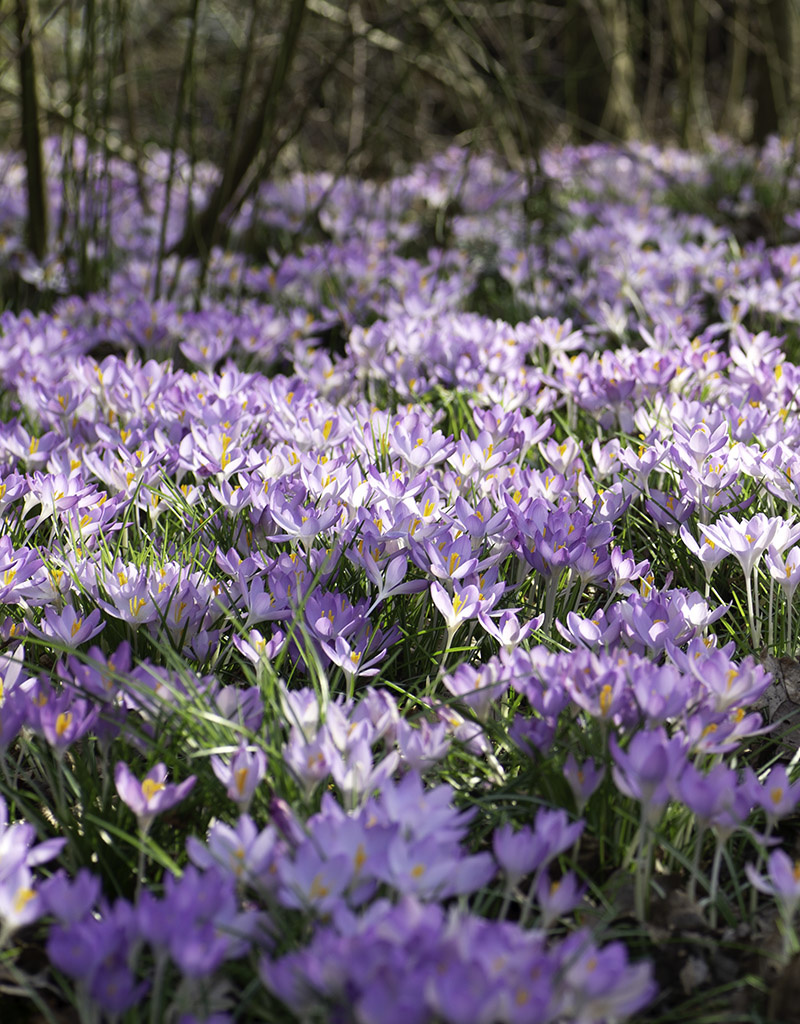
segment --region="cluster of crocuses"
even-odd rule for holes
[[[776,904],[786,958],[795,950],[800,871],[776,844],[775,829],[800,803],[800,785],[768,747],[771,678],[755,655],[794,652],[793,601],[800,577],[798,368],[785,339],[800,316],[800,245],[739,247],[729,230],[666,206],[669,188],[709,183],[707,160],[646,147],[554,150],[542,162],[562,190],[550,240],[532,230],[523,211],[530,177],[454,149],[384,185],[306,174],[265,185],[238,223],[303,233],[288,252],[268,251],[261,260],[215,249],[207,267],[157,254],[166,189],[164,160],[144,166],[152,202],[142,211],[129,167],[91,165],[110,205],[114,272],[107,291],[59,300],[48,314],[2,313],[0,460],[0,784],[17,823],[0,820],[0,939],[35,930],[82,1021],[135,1012],[170,1021],[229,1021],[244,990],[274,1019],[477,1022],[608,1021],[631,1017],[657,996],[651,968],[605,934],[599,910],[609,876],[619,867],[632,874],[635,916],[646,922],[664,863],[681,872],[712,927],[731,914],[732,837],[747,850],[739,881]],[[23,249],[18,158],[9,154],[0,194],[0,222],[11,267],[32,284],[67,292],[74,269],[66,252],[40,265]],[[760,170],[799,188],[788,153],[773,143],[760,154]],[[179,232],[190,188],[172,182],[167,234]],[[432,248],[424,225],[447,218],[448,249]],[[609,852],[601,867],[578,855],[594,840]],[[195,191],[211,186],[217,171],[203,166],[192,175]],[[723,166],[743,157],[721,145],[715,159]],[[60,149],[49,148],[51,181],[57,180]]]

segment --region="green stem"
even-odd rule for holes
[[[723,842],[717,838],[717,843],[713,860],[710,891],[709,895],[710,909],[709,921],[712,928],[716,928],[718,918],[717,899],[719,884],[719,878],[723,849]]]
[[[164,1017],[162,1004],[164,983],[168,959],[165,953],[162,951],[157,954],[155,969],[150,1005],[150,1024],[158,1024]]]
[[[763,841],[763,845],[759,846],[757,862],[754,869],[757,873],[761,871],[762,867],[766,860],[769,839],[773,828],[773,822],[768,819]],[[750,913],[751,919],[755,917],[757,908],[758,894],[758,890],[753,886],[751,886],[750,895]]]
[[[639,857],[637,864],[634,899],[634,911],[638,920],[645,921],[647,912],[652,859],[655,836],[653,829],[646,819],[646,811],[643,807],[640,842]]]
[[[499,921],[503,921],[506,919],[513,893],[513,887],[507,883],[504,890],[503,901],[499,912],[498,919]]]
[[[760,649],[760,632],[756,627],[753,603],[753,591],[752,582],[750,574],[745,574],[746,593],[748,612],[748,618],[752,644],[756,650]]]
[[[693,902],[695,898],[697,881],[699,873],[699,866],[702,847],[702,842],[705,832],[705,827],[698,824],[692,863],[692,871],[688,889],[688,896],[690,901]]]
[[[774,599],[774,591],[775,581],[771,576],[770,581],[769,599],[768,614],[768,620],[769,624],[768,629],[768,645],[771,651],[774,645],[774,623],[773,619]]]

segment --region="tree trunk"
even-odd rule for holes
[[[19,67],[22,129],[22,142],[26,163],[27,193],[27,241],[30,249],[39,260],[44,258],[47,248],[48,223],[46,186],[40,127],[40,120],[34,51],[34,38],[32,0],[17,0],[17,22],[19,46]]]
[[[269,146],[274,129],[281,95],[297,46],[307,0],[293,0],[280,48],[261,99],[258,112],[242,133],[241,144],[232,153],[224,169],[222,179],[203,210],[191,215],[182,236],[171,250],[181,256],[199,255],[203,259],[215,243],[219,241],[235,209],[231,202],[237,189],[264,145]]]

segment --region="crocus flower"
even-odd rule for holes
[[[563,773],[571,788],[576,801],[579,816],[588,800],[603,780],[605,773],[605,768],[594,763],[586,762],[579,766],[575,759],[574,755],[570,752],[563,766]]]
[[[614,736],[610,738],[609,745],[614,761],[612,772],[617,787],[626,795],[638,800],[647,819],[653,824],[658,820],[686,763],[686,749],[684,741],[678,736],[668,739],[664,728],[637,732],[625,752],[620,748]]]
[[[774,897],[779,907],[782,916],[788,923],[792,920],[800,904],[800,862],[793,862],[783,850],[777,848],[768,857],[768,869],[766,878],[758,874],[750,863],[745,866],[747,876],[752,885],[760,891]]]
[[[277,898],[282,905],[294,908],[310,909],[323,914],[331,911],[352,879],[353,870],[350,859],[344,854],[337,854],[329,858],[323,858],[309,841],[303,843],[292,861],[287,856],[278,861],[278,875],[281,885]]]
[[[454,594],[451,598],[443,586],[437,581],[433,581],[430,587],[431,597],[435,605],[444,617],[450,642],[461,624],[469,619],[473,618],[483,606],[478,588],[473,585],[465,585],[462,590],[454,583]]]
[[[80,868],[74,878],[69,877],[62,868],[42,883],[39,890],[46,910],[64,924],[74,924],[88,915],[99,899],[101,884],[100,879],[85,868]]]
[[[700,525],[704,535],[723,550],[735,556],[739,562],[746,576],[750,575],[760,559],[779,533],[784,542],[781,551],[800,535],[800,525],[793,525],[779,517],[768,517],[762,513],[758,513],[748,520],[739,521],[731,514],[724,515],[712,525]]]
[[[114,775],[117,790],[122,800],[135,813],[140,830],[144,832],[148,830],[154,818],[160,813],[172,807],[185,798],[196,782],[194,774],[178,785],[167,783],[167,770],[163,763],[156,764],[141,781],[135,777],[126,763],[121,761],[116,763]]]
[[[676,794],[695,815],[701,828],[711,827],[718,839],[725,841],[744,822],[751,810],[753,801],[749,792],[739,783],[736,772],[723,764],[717,764],[706,773],[699,771],[693,763],[689,762],[678,780]]]
[[[36,831],[29,822],[16,822],[9,824],[7,806],[4,798],[0,797],[0,883],[20,865],[31,867],[47,862],[58,855],[66,843],[66,839],[56,838],[46,840],[34,846],[32,844],[36,838]]]
[[[776,764],[770,770],[763,782],[759,781],[752,769],[746,769],[745,782],[750,800],[765,812],[769,830],[779,820],[792,814],[800,801],[800,779],[791,784],[785,764]]]
[[[505,875],[508,887],[513,888],[528,874],[538,866],[540,855],[540,844],[531,827],[525,826],[516,831],[509,822],[494,830],[492,838],[492,846],[494,855]]]
[[[34,887],[34,879],[31,871],[24,863],[20,863],[13,871],[5,874],[0,884],[0,948],[14,931],[31,923],[39,917],[44,911],[40,895]]]
[[[259,886],[275,885],[277,881],[274,871],[276,845],[278,834],[275,826],[269,825],[260,832],[253,821],[246,813],[239,818],[235,828],[218,821],[211,826],[206,844],[194,836],[189,837],[186,844],[187,854],[196,866],[203,870],[216,866],[231,874],[239,881],[244,878],[250,881],[256,879]]]
[[[66,691],[56,697],[52,697],[40,707],[34,708],[38,713],[38,728],[46,740],[57,752],[62,751],[88,733],[94,726],[99,716],[100,707],[82,698],[76,698],[73,693]]]
[[[227,788],[227,796],[237,803],[243,812],[247,812],[256,788],[266,772],[267,762],[266,754],[259,748],[250,748],[242,743],[231,760],[227,762],[215,755],[211,757],[211,765],[215,775]]]
[[[105,622],[101,622],[100,610],[96,609],[86,616],[80,615],[72,604],[66,604],[62,612],[58,613],[53,606],[48,606],[38,628],[30,624],[30,630],[41,637],[57,640],[66,647],[73,648],[97,635],[105,626]]]
[[[442,720],[432,725],[425,717],[419,721],[419,728],[414,728],[405,720],[401,718],[397,726],[397,742],[404,761],[416,772],[423,772],[446,756],[451,742],[447,736],[447,725]]]
[[[793,547],[787,554],[785,561],[781,558],[776,546],[771,545],[768,550],[766,561],[770,574],[781,586],[786,596],[787,603],[791,603],[795,591],[800,583],[800,547]]]
[[[707,536],[698,543],[685,525],[681,525],[679,532],[681,538],[688,548],[700,560],[707,579],[709,582],[716,566],[731,552],[720,546]]]
[[[614,942],[600,949],[595,946],[586,930],[575,932],[560,948],[566,967],[564,979],[568,987],[567,1004],[563,1009],[565,1018],[582,1022],[619,1020],[629,1017],[653,998],[656,988],[652,975],[652,966],[647,963],[629,964],[626,947],[622,943]],[[572,948],[576,953],[570,955]]]
[[[506,650],[511,650],[522,643],[531,633],[540,628],[544,620],[543,613],[531,619],[524,624],[520,624],[514,609],[507,609],[500,612],[487,613],[483,611],[479,612],[478,619],[485,630]],[[498,622],[493,620],[499,616]]]
[[[546,872],[540,876],[536,889],[536,896],[541,912],[541,927],[547,929],[560,918],[574,910],[581,902],[587,887],[579,885],[574,872],[566,872],[560,879],[552,881]]]

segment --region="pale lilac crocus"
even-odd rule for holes
[[[544,615],[540,614],[523,624],[519,622],[515,609],[507,609],[500,612],[488,613],[482,610],[478,614],[477,618],[483,627],[500,645],[505,651],[510,651],[521,644],[531,633],[540,628],[544,620]]]
[[[541,915],[540,927],[546,930],[559,919],[579,906],[586,891],[586,886],[580,886],[574,873],[568,871],[560,879],[552,880],[546,872],[540,876],[536,889],[536,895]]]
[[[574,756],[571,751],[564,764],[562,771],[572,790],[576,803],[578,813],[580,817],[588,800],[601,783],[605,775],[605,768],[593,762],[585,761],[582,765],[578,765]]]
[[[706,577],[706,597],[709,591],[711,578],[715,568],[730,552],[720,546],[707,536],[699,541],[694,538],[685,524],[680,527],[679,534],[684,543],[701,563]]]
[[[668,738],[664,728],[654,730],[637,732],[625,752],[620,748],[615,737],[611,736],[609,744],[614,763],[612,770],[615,783],[622,793],[641,802],[644,815],[652,825],[657,822],[686,764],[686,746],[679,736]]]
[[[783,550],[800,536],[800,526],[780,517],[768,517],[763,513],[759,513],[747,520],[740,521],[730,514],[724,515],[714,524],[701,526],[704,536],[736,558],[744,571],[748,609],[748,615],[752,641],[757,650],[761,645],[761,631],[758,619],[757,587],[754,595],[753,580],[758,563],[772,543],[779,550]]]
[[[761,782],[750,767],[746,768],[745,783],[750,800],[765,812],[767,820],[767,833],[764,839],[766,843],[773,828],[779,820],[792,814],[800,802],[800,780],[790,782],[786,766],[781,763],[772,766],[765,778]]]
[[[728,553],[734,555],[741,565],[746,578],[750,576],[764,553],[772,543],[780,527],[785,526],[785,521],[779,517],[768,517],[761,512],[747,520],[739,521],[732,514],[722,515],[715,524],[701,526],[704,536]],[[788,544],[800,531],[799,527],[787,541]]]
[[[101,622],[100,610],[96,609],[86,616],[81,615],[72,604],[66,604],[60,613],[51,605],[45,609],[44,616],[38,628],[30,624],[30,631],[46,639],[56,640],[68,648],[73,648],[94,637],[105,628],[105,622]]]
[[[767,551],[766,564],[771,577],[778,582],[784,594],[787,611],[787,626],[786,649],[791,656],[794,650],[794,645],[792,629],[793,597],[800,582],[800,547],[795,546],[788,552],[784,561],[775,545],[771,545]]]
[[[406,720],[401,718],[397,725],[397,742],[404,762],[413,770],[421,773],[446,756],[450,746],[446,723],[442,721],[432,723],[423,717],[419,722],[419,728],[413,728]]]
[[[757,890],[773,897],[777,904],[784,931],[784,955],[788,956],[794,931],[793,921],[800,903],[800,861],[793,861],[782,849],[776,849],[769,855],[767,869],[767,876],[763,877],[749,864],[745,865],[745,871],[750,882]]]
[[[483,606],[480,593],[475,585],[469,584],[461,588],[455,582],[453,586],[454,592],[452,599],[445,589],[438,581],[434,580],[430,586],[431,599],[444,618],[447,632],[443,661],[447,655],[455,634],[462,623],[474,617]]]
[[[524,826],[516,832],[509,822],[494,830],[492,841],[493,853],[506,878],[506,884],[509,889],[515,888],[523,878],[537,867],[541,860],[541,843],[530,826]]]
[[[216,755],[211,757],[211,767],[218,780],[227,787],[227,794],[240,808],[243,813],[247,812],[258,784],[265,775],[267,764],[266,755],[262,749],[249,747],[242,743],[229,762]]]
[[[635,911],[638,918],[644,921],[650,885],[650,870],[654,844],[654,829],[686,765],[686,744],[680,736],[668,738],[664,728],[637,732],[626,751],[621,750],[614,736],[609,739],[609,746],[614,762],[612,772],[615,783],[622,793],[639,801],[641,808],[641,823],[635,889]]]
[[[117,791],[121,799],[135,814],[141,831],[146,832],[157,815],[171,808],[185,798],[196,783],[196,776],[192,775],[180,784],[167,784],[167,769],[163,763],[156,764],[141,781],[135,776],[125,762],[120,761],[116,764],[114,774]]]
[[[34,887],[34,880],[30,869],[24,864],[19,864],[0,881],[0,949],[4,946],[10,936],[17,930],[35,921],[44,911],[40,895]]]

